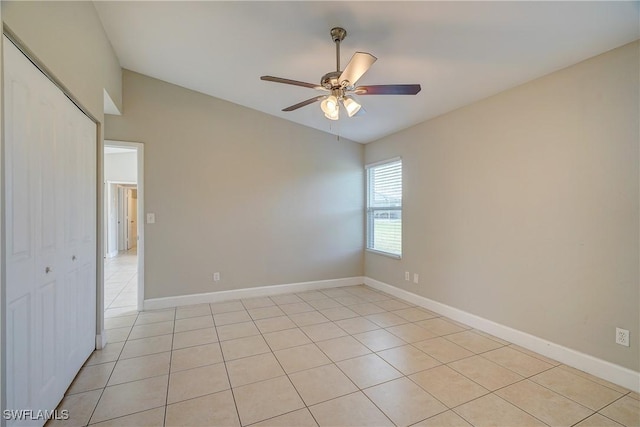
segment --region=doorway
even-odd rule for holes
[[[104,193],[105,197],[104,228],[104,302],[105,318],[142,311],[144,298],[143,274],[144,240],[144,229],[142,220],[143,206],[142,167],[143,163],[142,144],[138,143],[104,140]]]
[[[111,190],[116,192],[117,198],[112,199],[116,213],[115,221],[111,225],[107,223],[108,242],[114,246],[106,252],[113,256],[118,256],[118,252],[136,251],[138,241],[137,220],[138,201],[137,194],[137,184],[115,184],[111,181],[110,185],[116,186]]]

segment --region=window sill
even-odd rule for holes
[[[402,257],[401,255],[392,254],[387,252],[380,251],[373,249],[367,248],[366,251],[371,253],[380,255],[399,260],[403,258]]]

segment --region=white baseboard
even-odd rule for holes
[[[315,281],[278,285],[273,285],[222,291],[178,296],[148,299],[144,300],[144,310],[150,310],[175,307],[194,304],[222,302],[236,299],[262,297],[295,292],[302,292],[337,287],[359,285],[364,283],[364,278],[360,276],[356,277]]]
[[[107,342],[107,335],[105,330],[102,330],[101,333],[96,335],[96,340],[95,344],[96,346],[96,350],[100,350],[104,348],[106,346]]]
[[[267,286],[160,298],[156,298],[144,300],[144,310],[162,309],[194,304],[222,302],[236,299],[262,297],[290,293],[364,284],[424,308],[500,338],[570,366],[634,391],[640,392],[640,373],[612,363],[546,340],[430,299],[368,277],[351,277],[346,278]],[[96,348],[102,348],[106,343],[106,334],[96,335]]]
[[[424,308],[500,338],[565,364],[636,392],[640,392],[640,373],[612,363],[540,338],[481,317],[413,293],[365,276],[364,283],[373,288],[387,293]]]

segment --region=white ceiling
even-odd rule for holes
[[[122,67],[298,123],[364,143],[371,141],[640,38],[639,18],[640,2],[366,2],[362,1],[318,2],[202,2],[98,1],[96,7]],[[349,32],[341,47],[343,68],[355,51],[370,52],[379,59],[358,84],[420,83],[423,89],[417,96],[360,96],[359,100],[367,111],[363,117],[341,118],[338,123],[325,119],[317,103],[288,113],[280,109],[320,94],[312,89],[261,81],[260,75],[271,75],[317,84],[323,74],[335,70],[335,47],[328,33],[333,26],[343,26]]]

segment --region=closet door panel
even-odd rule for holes
[[[78,309],[69,309],[64,311],[63,315],[64,333],[64,367],[74,366],[79,357],[78,352],[77,338],[78,332]],[[72,271],[65,274],[64,287],[64,295],[65,307],[69,307],[78,304],[78,271]],[[65,371],[65,378],[68,378],[68,373]]]
[[[79,129],[79,145],[83,148],[80,150],[81,156],[81,208],[82,218],[81,241],[82,257],[78,258],[80,265],[81,297],[83,302],[80,306],[80,323],[81,327],[79,337],[83,361],[88,357],[95,347],[96,326],[96,250],[97,208],[96,145],[97,129],[93,122],[84,120]],[[75,115],[82,114],[76,108]]]
[[[6,71],[5,82],[6,99],[10,100],[5,105],[5,130],[7,137],[5,141],[5,150],[6,222],[7,237],[6,242],[7,282],[22,282],[21,286],[8,286],[6,297],[9,302],[17,299],[30,292],[32,288],[34,271],[33,230],[33,200],[32,177],[29,171],[34,167],[31,152],[33,148],[30,143],[33,138],[33,114],[32,98],[29,87],[14,73]]]
[[[27,83],[24,78],[30,71],[20,62],[16,67],[6,67],[4,84],[5,96],[5,158],[4,169],[6,204],[5,217],[7,234],[6,239],[5,254],[7,287],[6,292],[7,363],[7,404],[9,408],[33,409],[37,403],[37,392],[34,386],[34,360],[35,326],[33,308],[36,270],[35,247],[35,217],[34,194],[36,181],[32,172],[35,166],[33,155],[37,124],[37,106],[34,100],[34,95],[37,91]]]
[[[36,325],[35,330],[34,353],[39,356],[34,359],[33,371],[34,391],[38,394],[34,399],[44,408],[55,406],[61,397],[58,384],[61,380],[60,365],[56,356],[58,343],[58,323],[57,315],[59,311],[57,294],[59,290],[55,279],[37,288],[35,300],[35,321]]]
[[[37,223],[36,246],[39,257],[50,259],[50,263],[55,263],[55,256],[60,247],[58,232],[60,228],[58,224],[61,218],[58,208],[59,202],[59,191],[62,183],[59,178],[60,174],[58,170],[58,142],[59,136],[57,131],[56,120],[60,114],[58,110],[53,104],[50,93],[43,91],[39,94],[38,111],[40,117],[38,121],[37,136],[33,142],[37,149],[34,153],[34,158],[39,172],[35,190]]]
[[[35,234],[36,269],[34,325],[34,357],[33,370],[34,392],[38,393],[33,399],[46,408],[55,405],[61,396],[59,390],[61,386],[63,365],[60,359],[60,340],[56,340],[62,323],[62,297],[60,288],[61,266],[61,245],[59,195],[61,184],[57,163],[59,138],[56,124],[59,120],[60,114],[56,92],[46,80],[40,78],[37,96],[37,114],[39,118],[36,129],[36,134],[32,144],[37,149],[32,152],[37,171],[34,175],[35,217],[36,221]]]
[[[78,346],[79,358],[76,364],[77,369],[79,369],[95,348],[96,325],[95,320],[95,303],[96,299],[95,284],[95,266],[91,263],[85,263],[81,268],[79,272],[79,287],[78,296],[79,300],[78,313],[78,338]],[[75,374],[76,370],[71,369],[72,379]],[[87,301],[92,301],[94,305],[89,305]]]
[[[64,159],[64,180],[65,196],[64,200],[65,210],[64,233],[65,231],[65,247],[69,255],[78,246],[81,236],[81,202],[80,189],[82,177],[80,171],[80,164],[82,160],[82,156],[80,152],[82,148],[79,143],[77,135],[78,131],[77,124],[73,122],[71,117],[65,111],[64,120],[64,136],[65,144],[61,148]]]
[[[35,407],[32,397],[32,383],[31,379],[32,373],[31,342],[31,332],[33,325],[31,318],[31,295],[27,292],[25,295],[10,302],[7,307],[6,323],[7,339],[6,361],[8,374],[6,390],[7,408],[12,409],[26,409]]]
[[[5,225],[7,233],[4,254],[7,267],[6,316],[7,356],[7,409],[55,409],[65,391],[95,346],[96,286],[96,126],[10,42],[4,37],[4,77],[5,147],[4,168],[6,202]],[[42,425],[44,420],[15,422],[9,421],[8,425]]]
[[[73,111],[68,107],[64,112],[65,129],[64,134],[65,144],[63,148],[64,176],[64,186],[65,190],[64,199],[65,214],[64,229],[64,270],[65,278],[64,283],[65,293],[64,304],[69,309],[65,309],[64,329],[65,339],[65,366],[70,367],[80,363],[83,355],[81,338],[82,334],[82,322],[81,311],[87,303],[83,298],[83,293],[81,273],[82,260],[86,255],[83,249],[82,229],[83,229],[82,175],[84,148],[81,143],[79,125],[74,119]],[[66,378],[72,378],[73,371],[65,372]]]
[[[64,112],[66,127],[64,154],[65,169],[64,186],[68,190],[65,195],[65,234],[64,251],[65,255],[66,293],[70,296],[64,300],[73,307],[74,319],[68,318],[65,322],[68,326],[67,331],[74,330],[67,341],[67,358],[70,365],[81,365],[95,347],[96,271],[96,166],[96,125],[91,122],[73,105],[69,105]],[[75,372],[71,371],[69,375],[73,378]]]

